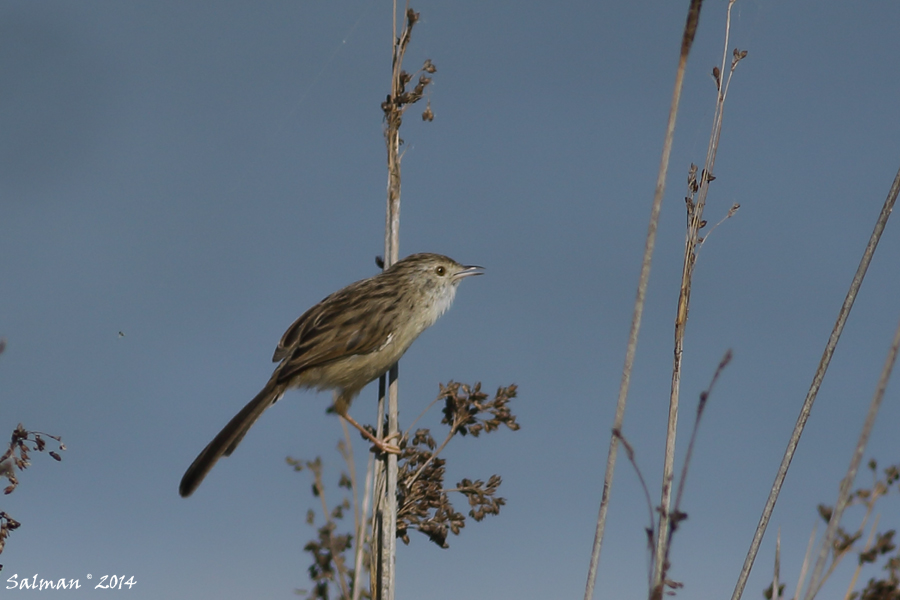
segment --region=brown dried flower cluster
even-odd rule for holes
[[[505,388],[498,388],[495,398],[486,402],[488,395],[482,392],[480,382],[472,388],[465,384],[451,382],[446,387],[441,384],[441,392],[438,398],[445,400],[442,424],[451,425],[451,435],[458,432],[463,435],[472,434],[475,438],[483,431],[487,433],[497,430],[501,424],[514,431],[520,428],[507,406],[510,400],[516,397],[518,387],[514,384]],[[490,414],[490,419],[484,416]]]
[[[11,484],[3,490],[6,495],[12,493],[18,484],[14,467],[20,470],[24,470],[30,465],[29,458],[29,451],[44,452],[47,444],[42,435],[59,442],[59,450],[64,452],[65,448],[60,437],[38,432],[30,432],[20,423],[14,431],[8,448],[0,459],[0,476],[5,476]],[[61,461],[61,457],[56,451],[49,451],[48,454],[57,461]]]
[[[456,434],[474,436],[498,430],[502,424],[516,431],[519,427],[507,404],[516,396],[516,385],[499,388],[493,398],[482,392],[479,384],[472,386],[451,382],[446,386],[441,385],[440,393],[433,403],[444,402],[442,423],[449,426],[448,435],[439,447],[427,429],[418,429],[411,439],[401,440],[402,453],[399,459],[397,536],[409,544],[409,529],[419,530],[442,548],[447,548],[446,538],[451,533],[457,536],[465,525],[467,516],[455,510],[450,500],[450,493],[459,493],[466,497],[469,507],[468,516],[477,521],[498,513],[506,501],[497,495],[502,478],[494,474],[486,481],[464,478],[452,489],[444,489],[445,460],[437,456]],[[338,446],[351,474],[342,473],[338,486],[347,490],[347,495],[337,507],[331,510],[325,500],[321,458],[306,462],[288,457],[287,462],[297,471],[307,471],[313,475],[312,494],[320,500],[325,523],[317,529],[317,536],[303,547],[313,558],[308,571],[314,589],[297,591],[310,600],[328,600],[331,587],[336,587],[341,598],[349,598],[353,595],[354,570],[348,567],[357,540],[350,534],[337,534],[337,527],[347,511],[354,512],[350,499],[354,494],[352,455],[342,441]],[[370,564],[369,546],[363,539],[363,564]],[[311,510],[307,514],[307,524],[314,525],[317,513]],[[369,589],[360,589],[361,598],[370,598]]]
[[[0,458],[0,477],[4,477],[10,482],[3,492],[7,495],[14,491],[19,483],[16,474],[16,470],[24,470],[30,465],[29,458],[29,452],[44,452],[46,448],[46,442],[43,436],[50,438],[59,443],[58,450],[62,452],[66,449],[60,437],[38,432],[30,432],[20,423],[13,432],[9,447]],[[5,546],[5,542],[11,531],[19,527],[20,523],[4,512],[0,510],[0,553],[2,553]],[[49,455],[57,461],[61,461],[61,456],[55,451],[48,451]]]
[[[432,82],[432,78],[428,76],[435,73],[437,69],[430,59],[426,59],[418,72],[411,74],[404,70],[400,70],[392,86],[392,93],[387,96],[381,107],[390,126],[396,131],[402,123],[402,115],[408,106],[416,103],[424,97],[426,89]],[[406,13],[406,25],[403,29],[401,36],[396,40],[394,61],[395,67],[399,66],[411,37],[411,31],[420,18],[418,13],[409,8]],[[421,116],[424,121],[432,121],[434,117],[429,101]],[[412,81],[416,75],[420,76],[412,91],[406,88]]]
[[[437,401],[444,400],[442,424],[450,426],[447,436],[439,448],[428,429],[419,429],[403,449],[399,462],[397,534],[405,543],[409,543],[408,529],[415,529],[428,536],[431,541],[444,548],[448,547],[446,540],[449,532],[457,536],[465,525],[466,517],[453,507],[449,494],[455,491],[466,496],[470,507],[469,516],[480,522],[485,516],[498,514],[506,500],[495,495],[501,482],[500,476],[492,475],[487,481],[463,479],[453,489],[444,489],[445,460],[437,456],[456,434],[477,436],[498,430],[502,424],[514,431],[520,429],[507,404],[516,396],[516,385],[499,388],[493,399],[481,391],[480,383],[473,387],[451,381],[447,386],[442,386]]]

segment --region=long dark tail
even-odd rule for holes
[[[188,497],[194,492],[222,455],[229,457],[252,426],[267,408],[279,399],[285,391],[286,386],[282,383],[275,382],[273,378],[219,433],[204,449],[197,457],[184,474],[179,487],[179,492],[182,497]]]

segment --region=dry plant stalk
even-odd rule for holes
[[[442,424],[449,427],[445,440],[438,446],[428,429],[418,429],[402,452],[398,487],[399,503],[397,536],[409,544],[408,530],[415,529],[428,536],[430,540],[443,548],[448,548],[446,541],[449,532],[457,536],[465,525],[465,516],[454,509],[449,494],[456,492],[465,496],[470,507],[469,517],[479,522],[489,515],[497,515],[506,500],[496,495],[501,482],[500,475],[492,475],[486,482],[464,478],[453,488],[444,488],[445,461],[438,456],[456,435],[477,437],[496,431],[503,425],[515,432],[520,428],[507,404],[517,396],[517,386],[500,387],[492,400],[482,391],[480,383],[471,386],[451,381],[445,386],[441,384],[441,391],[434,403],[444,400]]]
[[[350,501],[346,498],[334,510],[329,510],[325,495],[325,487],[323,482],[321,456],[311,461],[301,461],[288,457],[287,461],[296,472],[307,470],[313,474],[313,495],[320,499],[325,524],[318,529],[318,539],[307,543],[304,550],[313,556],[313,563],[309,569],[310,578],[314,581],[314,589],[308,592],[308,600],[328,599],[329,582],[337,582],[340,588],[342,600],[351,598],[350,581],[354,581],[354,574],[346,566],[344,555],[352,542],[351,535],[335,535],[337,527],[336,520],[342,519],[345,511],[351,509]],[[340,486],[348,489],[352,488],[349,478],[342,474]],[[312,525],[315,520],[315,511],[309,510],[306,518],[307,524]],[[307,593],[307,590],[298,590],[299,593]]]
[[[892,465],[884,469],[882,478],[878,478],[878,467],[875,460],[869,460],[868,467],[873,476],[872,486],[857,489],[848,495],[846,506],[862,505],[865,511],[858,527],[850,533],[838,525],[830,540],[823,537],[823,544],[827,545],[827,555],[831,559],[824,574],[807,582],[806,577],[811,558],[817,527],[813,529],[798,579],[794,598],[802,598],[801,592],[806,588],[806,596],[815,596],[845,558],[855,553],[858,560],[844,597],[848,600],[860,597],[864,600],[892,600],[900,596],[900,553],[896,556],[890,555],[898,549],[893,543],[894,530],[888,530],[882,533],[878,532],[878,516],[873,517],[875,506],[879,500],[890,493],[893,486],[900,482],[900,465]],[[870,579],[863,593],[853,592],[863,565],[875,563],[880,558],[886,558],[885,570],[890,573],[886,579]],[[836,517],[835,508],[820,504],[817,509],[819,517],[829,525]],[[856,543],[861,540],[871,518],[872,522],[864,548],[856,549]],[[768,597],[769,589],[763,593]]]
[[[801,435],[838,342],[879,241],[900,191],[900,170],[898,170],[863,254],[859,265],[848,290],[834,326],[793,430],[755,532],[732,596],[732,600],[740,600],[757,554],[766,529]]]
[[[464,479],[452,490],[442,489],[443,460],[436,457],[453,436],[495,431],[501,422],[514,431],[519,427],[505,405],[515,394],[515,385],[499,389],[494,401],[481,404],[486,397],[477,385],[473,388],[451,382],[439,395],[462,411],[451,419],[445,411],[445,421],[452,429],[437,451],[427,430],[419,430],[411,444],[407,436],[399,436],[398,413],[398,367],[394,365],[387,376],[380,378],[376,433],[377,437],[400,438],[402,464],[395,454],[387,454],[377,461],[370,455],[364,500],[360,511],[356,495],[356,480],[349,437],[341,450],[350,470],[349,484],[353,490],[353,504],[357,539],[353,572],[349,571],[336,554],[349,548],[343,537],[336,540],[332,537],[334,516],[330,518],[323,498],[322,509],[326,517],[326,527],[320,530],[320,542],[310,542],[317,563],[334,564],[333,571],[323,571],[325,586],[312,592],[328,595],[327,581],[338,582],[343,598],[357,599],[366,594],[361,583],[362,564],[365,557],[365,520],[369,499],[373,498],[370,573],[370,591],[378,600],[394,600],[396,539],[399,534],[407,543],[406,530],[418,529],[446,548],[446,531],[458,533],[466,517],[456,513],[447,499],[447,493],[456,491],[466,496],[471,507],[470,516],[479,521],[489,514],[496,514],[505,501],[494,495],[500,483],[500,476],[492,476],[487,483]],[[388,173],[384,258],[375,260],[385,270],[399,259],[399,224],[401,181],[401,139],[399,133],[405,111],[424,97],[436,68],[430,60],[425,60],[421,68],[412,75],[403,70],[403,62],[413,29],[420,16],[406,5],[399,35],[397,31],[397,0],[393,4],[392,72],[390,93],[381,105],[384,115]],[[320,468],[317,464],[315,491],[322,499]],[[422,114],[423,120],[430,121],[434,118],[429,102]],[[398,516],[398,495],[403,497],[403,506]],[[492,418],[478,417],[487,410]],[[349,500],[340,506],[350,508]],[[408,87],[418,77],[412,89]]]
[[[900,322],[898,324],[890,347],[858,441],[849,465],[847,473],[841,483],[838,498],[829,520],[817,561],[813,571],[805,600],[812,600],[820,588],[823,581],[822,573],[830,550],[838,533],[839,525],[844,510],[851,499],[851,487],[854,481],[876,418],[900,348]]]
[[[472,386],[451,381],[446,386],[441,385],[439,394],[426,411],[443,401],[443,424],[448,427],[447,438],[438,446],[428,429],[417,429],[411,441],[406,433],[401,440],[402,452],[399,462],[398,495],[398,525],[394,534],[408,544],[410,531],[418,530],[440,547],[447,548],[448,534],[459,535],[468,518],[480,521],[499,512],[506,500],[498,495],[501,479],[499,475],[491,475],[486,481],[463,478],[452,489],[444,486],[446,460],[439,456],[451,439],[458,436],[474,438],[497,431],[504,426],[514,432],[520,428],[508,405],[518,394],[515,384],[499,388],[492,399],[482,391],[480,382]],[[378,562],[368,561],[371,586],[362,584],[360,555],[371,559],[368,550],[372,545],[365,534],[337,534],[338,524],[352,507],[357,518],[356,480],[349,438],[338,444],[349,473],[341,473],[338,486],[347,490],[341,502],[332,510],[326,501],[321,459],[306,461],[288,458],[295,471],[307,471],[313,475],[313,495],[320,500],[324,524],[318,528],[316,537],[303,548],[313,557],[308,573],[314,584],[313,590],[298,590],[310,600],[328,600],[333,587],[337,588],[341,599],[370,598],[372,591],[376,592]],[[468,516],[456,510],[449,496],[454,493],[462,495],[469,505]],[[314,510],[307,513],[307,523],[313,525],[316,519]],[[351,570],[346,566],[350,555],[355,555],[355,567]],[[367,524],[354,522],[353,532],[359,532]]]
[[[847,599],[852,598],[852,593],[862,569],[863,561],[858,561],[855,569],[850,581],[845,597]],[[872,524],[863,552],[865,553],[870,552],[873,546],[873,540],[876,533],[878,524],[881,516],[876,516]]]
[[[369,581],[374,581],[374,574],[371,570],[372,564],[371,558],[369,528],[371,521],[368,517],[372,497],[374,476],[375,472],[374,465],[375,458],[373,453],[369,453],[362,505],[358,507],[358,491],[359,487],[353,460],[353,451],[348,427],[345,422],[341,419],[345,444],[340,451],[347,453],[344,457],[349,469],[354,503],[354,527],[355,539],[354,574],[351,600],[360,600],[364,586],[363,581],[364,562],[369,574]],[[381,377],[379,399],[384,397],[383,388],[385,381]],[[371,597],[367,591],[366,596]]]
[[[800,574],[798,578],[797,586],[794,594],[792,598],[800,598],[800,594],[802,590],[802,585],[807,573],[811,559],[813,546],[817,536],[818,522],[813,528],[804,557],[801,567]]]
[[[382,106],[385,116],[385,138],[387,150],[388,175],[384,267],[388,268],[399,259],[399,226],[401,179],[400,166],[401,155],[399,131],[406,108],[421,99],[431,79],[423,73],[413,91],[407,91],[406,87],[412,78],[402,68],[405,53],[411,38],[411,32],[419,17],[407,4],[404,23],[398,37],[397,32],[397,1],[393,1],[392,71],[390,92]],[[374,463],[374,524],[379,533],[374,553],[380,566],[376,571],[379,581],[376,587],[378,600],[393,600],[394,592],[397,514],[396,497],[398,469],[396,455],[388,454],[382,460]],[[386,378],[382,375],[380,389],[378,408],[378,437],[384,434],[382,417],[385,413],[385,395],[383,391],[387,388],[387,433],[388,437],[398,435],[398,367],[394,365]],[[437,71],[428,59],[421,70],[430,74]]]
[[[652,206],[634,309],[614,422],[614,430],[621,431],[624,419],[624,414],[645,300],[663,195],[664,191],[676,120],[686,65],[697,29],[703,0],[691,0],[683,35],[678,65],[654,197]],[[600,505],[585,591],[585,600],[592,600],[603,537],[618,447],[618,437],[611,435]]]
[[[782,593],[784,586],[780,584],[780,562],[781,540],[780,530],[779,528],[776,541],[775,564],[773,574],[773,581],[769,598],[773,598],[775,600],[780,600],[782,597]]]
[[[748,53],[734,48],[726,78],[722,80],[728,64],[728,49],[730,42],[730,28],[732,8],[736,0],[729,0],[726,16],[724,46],[721,67],[713,67],[717,96],[713,124],[704,166],[699,182],[696,175],[697,167],[691,164],[688,183],[689,195],[685,198],[687,211],[687,224],[682,277],[675,321],[674,353],[662,485],[656,548],[654,555],[654,588],[662,582],[665,559],[668,553],[670,518],[669,510],[673,479],[684,337],[688,318],[693,273],[699,248],[703,241],[700,232],[707,224],[703,217],[710,184],[714,179],[713,172],[720,138],[725,102],[732,77],[739,63]],[[733,215],[739,207],[736,203],[728,212],[728,216]]]
[[[725,368],[730,364],[733,354],[729,348],[723,356],[716,369],[706,390],[701,392],[687,450],[682,467],[674,508],[668,515],[670,525],[667,538],[664,547],[664,553],[660,560],[661,568],[657,569],[657,563],[652,563],[650,574],[651,587],[649,597],[654,600],[661,600],[667,593],[666,589],[673,590],[679,589],[684,586],[679,582],[669,579],[668,572],[671,565],[669,558],[674,534],[688,515],[681,510],[681,504],[700,424],[714,387]],[[651,506],[651,519],[648,531],[648,544],[653,552],[653,512]]]
[[[670,539],[682,521],[687,518],[687,514],[680,511],[680,507],[694,446],[701,421],[713,389],[720,376],[732,359],[732,353],[729,349],[720,361],[707,389],[700,394],[696,415],[688,449],[683,465],[674,509],[671,516]],[[621,431],[614,429],[613,434],[622,445],[628,458],[636,473],[644,493],[649,516],[648,525],[646,529],[648,549],[652,552],[654,548],[655,540],[654,510],[646,483],[635,457],[635,452]],[[662,570],[661,582],[654,587],[653,582],[655,574],[655,568],[652,564],[648,572],[648,587],[650,591],[649,597],[655,600],[672,593],[665,590],[677,590],[683,587],[681,583],[668,579],[669,560],[666,554],[663,559],[664,566]],[[667,551],[671,548],[671,544],[667,544]]]

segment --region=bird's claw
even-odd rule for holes
[[[393,433],[381,439],[375,438],[373,441],[373,449],[377,449],[378,451],[383,453],[399,455],[401,452],[399,445],[390,443],[390,440],[394,439],[398,439],[401,437],[399,433]]]

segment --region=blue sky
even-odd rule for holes
[[[178,498],[177,482],[198,451],[267,380],[276,341],[295,318],[328,293],[375,272],[374,256],[382,253],[386,175],[380,104],[389,88],[390,4],[366,1],[181,2],[1,2],[0,11],[0,333],[8,343],[0,361],[0,434],[18,424],[63,436],[68,449],[59,465],[40,455],[0,508],[24,523],[8,540],[0,586],[13,574],[51,578],[133,574],[132,598],[293,598],[292,589],[306,586],[306,509],[317,507],[305,475],[291,473],[283,458],[322,456],[336,483],[340,429],[327,395],[293,391],[271,410],[190,499]],[[401,419],[407,424],[435,397],[439,381],[481,381],[487,390],[516,382],[520,393],[513,406],[523,429],[450,444],[448,482],[500,473],[507,505],[498,516],[469,526],[442,551],[419,536],[398,552],[398,598],[581,598],[646,228],[687,2],[457,3],[414,3],[421,16],[406,60],[411,69],[430,57],[438,67],[430,97],[436,120],[424,125],[411,109],[405,121],[400,255],[429,250],[487,268],[486,276],[464,282],[453,309],[417,342],[401,363]],[[728,347],[735,358],[719,381],[702,427],[683,508],[690,515],[674,543],[672,576],[685,583],[683,598],[729,597],[804,395],[900,159],[898,5],[892,2],[737,1],[730,44],[749,51],[732,83],[706,219],[715,224],[735,201],[743,208],[712,235],[699,254],[685,348],[682,399],[686,418]],[[745,597],[757,599],[770,578],[776,528],[782,531],[783,578],[793,587],[819,502],[833,503],[898,318],[897,223],[889,223],[795,458]],[[657,502],[672,355],[673,321],[682,261],[686,169],[704,158],[716,96],[710,70],[721,60],[725,2],[707,0],[689,64],[625,428]],[[619,462],[596,598],[640,598],[645,596],[647,508],[632,468]],[[886,465],[897,461],[898,386],[891,384],[868,453]],[[351,413],[364,423],[374,420],[374,385],[357,398]],[[886,500],[882,523],[896,527],[897,501]],[[847,586],[845,568],[835,575],[837,591]],[[99,595],[87,585],[74,598]],[[438,428],[437,410],[425,425]]]

